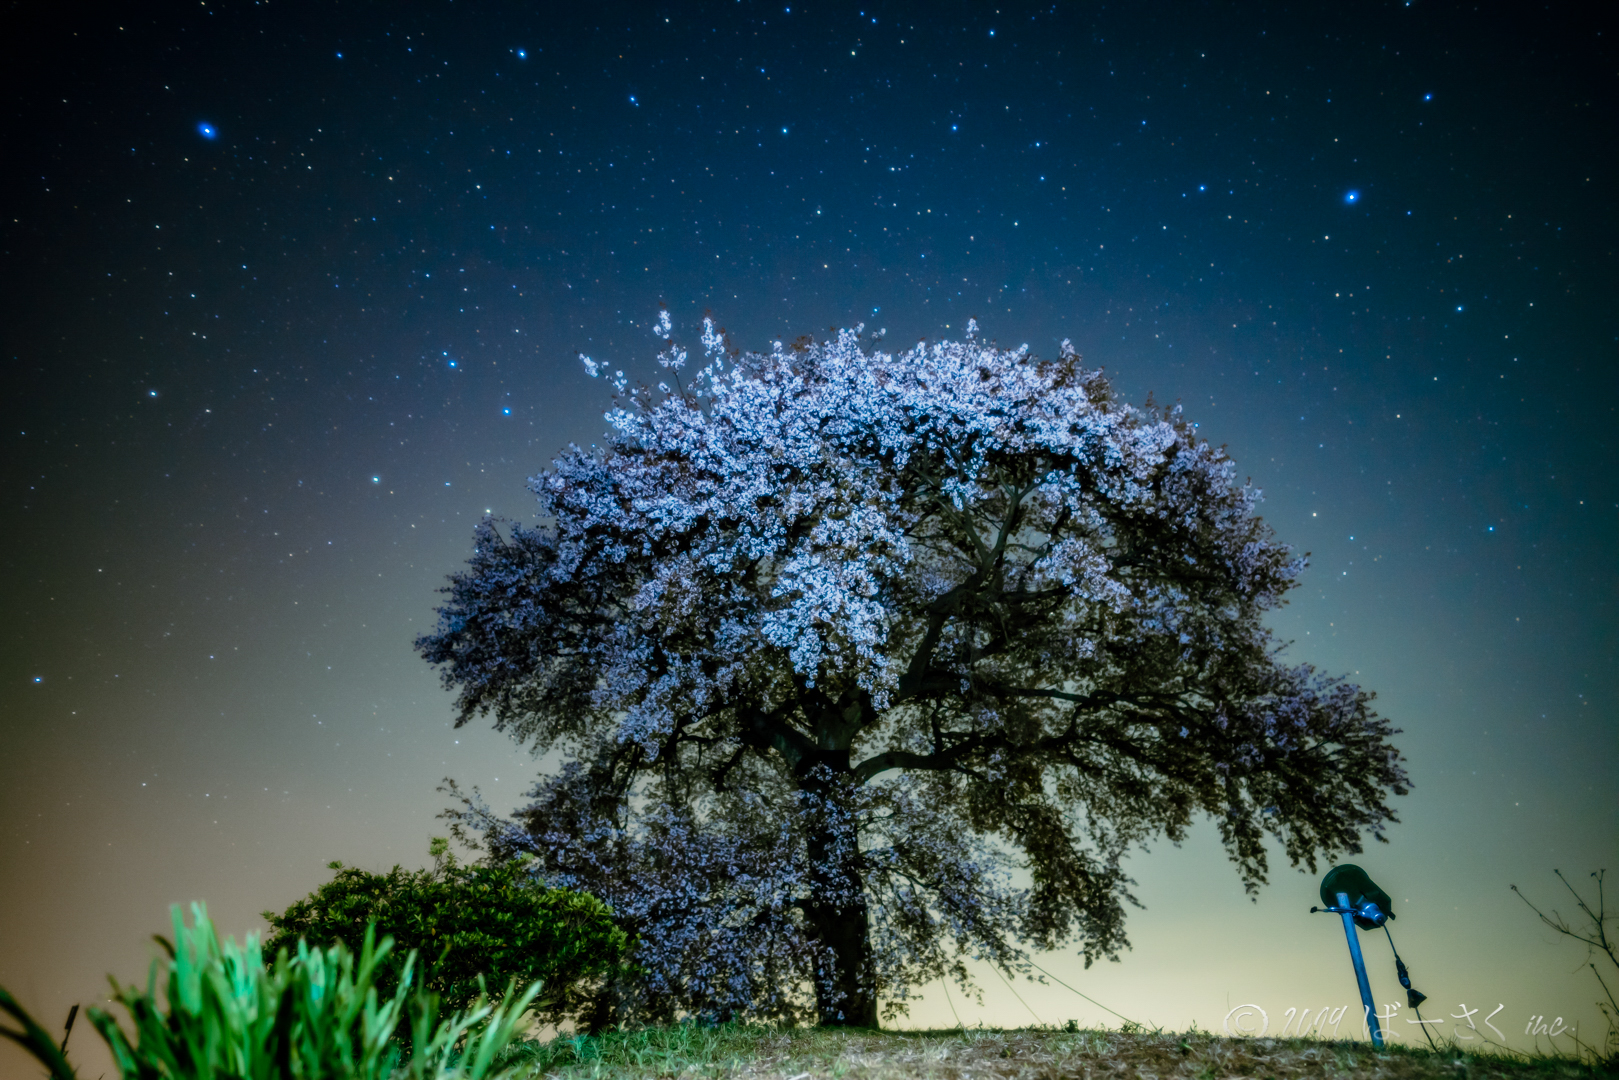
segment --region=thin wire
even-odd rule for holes
[[[949,1006],[953,1016],[957,1019],[958,1028],[964,1032],[965,1030],[958,1014],[953,1004],[953,1000],[949,992],[947,980],[941,975],[941,985],[943,986]]]
[[[1049,978],[1105,1011],[1139,1028],[1141,1025],[1109,1008],[1063,981],[1031,961],[1031,965]]]
[[[1014,995],[1034,1017],[1038,1025],[1045,1027],[1044,1022],[1024,1000],[997,967],[992,964],[991,967],[1008,987]]]
[[[1432,1049],[1437,1053],[1438,1049],[1428,1029],[1427,1022],[1423,1019],[1419,1006],[1414,1005],[1410,1006],[1416,1014],[1424,1034]],[[1392,939],[1392,935],[1386,923],[1383,926],[1398,966],[1403,965]]]

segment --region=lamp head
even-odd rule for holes
[[[1392,911],[1392,902],[1388,895],[1371,880],[1364,870],[1353,864],[1342,864],[1331,869],[1323,879],[1320,888],[1320,895],[1325,906],[1336,907],[1338,894],[1348,895],[1350,907],[1354,909],[1353,919],[1362,929],[1371,930],[1381,926],[1387,920],[1395,917]]]

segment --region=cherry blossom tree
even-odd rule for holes
[[[568,449],[529,484],[540,504],[536,525],[482,523],[468,568],[452,576],[438,626],[416,646],[457,693],[458,725],[486,715],[500,731],[564,762],[509,820],[469,795],[454,816],[502,858],[526,853],[551,881],[601,896],[636,935],[637,983],[605,990],[599,1018],[764,1017],[866,1027],[900,1011],[917,985],[946,976],[968,986],[967,958],[986,958],[1007,972],[1027,969],[1028,950],[1075,946],[1088,963],[1124,949],[1125,852],[1156,838],[1178,842],[1206,814],[1250,893],[1266,881],[1269,845],[1311,871],[1397,820],[1386,800],[1408,788],[1391,729],[1358,686],[1289,661],[1264,622],[1305,566],[1255,514],[1260,492],[1237,482],[1231,461],[1175,409],[1126,406],[1065,341],[1055,359],[995,347],[970,323],[965,337],[887,353],[858,329],[742,355],[705,319],[702,369],[692,373],[663,313],[661,361],[674,385],[634,389],[619,371],[606,446]]]

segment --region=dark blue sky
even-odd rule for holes
[[[1178,401],[1267,493],[1266,518],[1314,564],[1278,622],[1298,659],[1357,673],[1400,727],[1417,787],[1393,846],[1371,854],[1432,881],[1434,907],[1489,897],[1467,925],[1532,939],[1505,887],[1593,869],[1619,849],[1616,676],[1616,185],[1614,21],[1559,6],[1338,5],[637,4],[580,14],[555,5],[209,2],[23,24],[24,4],[7,4],[3,244],[5,608],[0,710],[0,899],[0,945],[0,981],[55,1008],[96,993],[103,970],[134,976],[170,899],[210,898],[235,930],[319,883],[327,860],[422,863],[446,771],[513,804],[535,766],[490,732],[448,729],[449,701],[409,648],[483,512],[526,514],[524,483],[566,442],[595,440],[608,402],[574,357],[578,350],[651,379],[658,303],[687,335],[708,309],[748,348],[863,321],[896,343],[959,334],[969,315],[1003,343],[1050,354],[1066,336],[1132,400]],[[1474,997],[1503,996],[1527,976],[1501,957],[1470,975]],[[1223,1009],[1191,994],[1159,1009],[1164,1022],[1218,1024]],[[1585,1008],[1560,959],[1535,977]]]

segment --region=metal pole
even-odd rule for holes
[[[1374,1004],[1353,918],[1348,894],[1339,892],[1337,898],[1350,952],[1372,1042],[1377,1049],[1384,1048],[1384,1041],[1374,1009]]]

